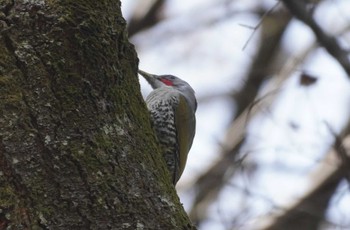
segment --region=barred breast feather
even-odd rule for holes
[[[146,99],[146,103],[151,115],[152,122],[159,142],[163,151],[165,161],[172,177],[172,181],[175,185],[182,173],[186,164],[188,151],[190,150],[193,140],[195,132],[195,116],[188,104],[185,97],[177,90],[173,89],[170,87],[163,87],[154,89]]]

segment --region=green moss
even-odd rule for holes
[[[2,208],[7,208],[15,206],[18,200],[18,198],[16,194],[15,190],[13,190],[13,188],[8,185],[5,184],[5,185],[2,184],[0,188],[0,203]]]
[[[0,104],[12,104],[16,102],[20,101],[23,99],[22,92],[18,89],[19,79],[19,72],[15,70],[8,74],[0,76],[0,91],[1,99]]]
[[[3,87],[12,83],[13,82],[13,78],[8,76],[0,76],[0,87]]]

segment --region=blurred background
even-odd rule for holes
[[[139,69],[156,74],[173,74],[189,82],[196,91],[198,102],[196,136],[190,153],[185,171],[176,188],[183,204],[192,221],[202,230],[253,229],[350,229],[350,203],[349,180],[350,164],[347,155],[349,145],[347,140],[350,104],[350,90],[349,77],[340,64],[319,43],[309,26],[294,18],[280,1],[272,0],[122,0],[123,15],[127,20],[130,40],[135,46],[140,60]],[[350,0],[300,0],[309,14],[327,35],[333,36],[346,52],[350,47]],[[141,87],[145,97],[152,89],[140,77]]]

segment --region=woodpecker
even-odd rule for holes
[[[188,153],[192,145],[193,139],[195,135],[195,129],[196,123],[195,114],[197,107],[197,103],[194,90],[192,88],[187,82],[173,75],[155,75],[139,70],[139,74],[142,75],[154,90],[146,97],[146,103],[151,116],[152,123],[163,152],[163,156],[171,175],[173,184],[176,185],[184,170]]]

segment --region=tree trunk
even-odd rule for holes
[[[120,1],[62,0],[0,0],[0,201],[0,229],[189,229],[193,228],[179,201],[174,188],[168,178],[165,164],[161,158],[154,134],[151,128],[148,114],[141,95],[137,76],[137,57],[133,46],[128,42],[125,21],[121,16]]]

